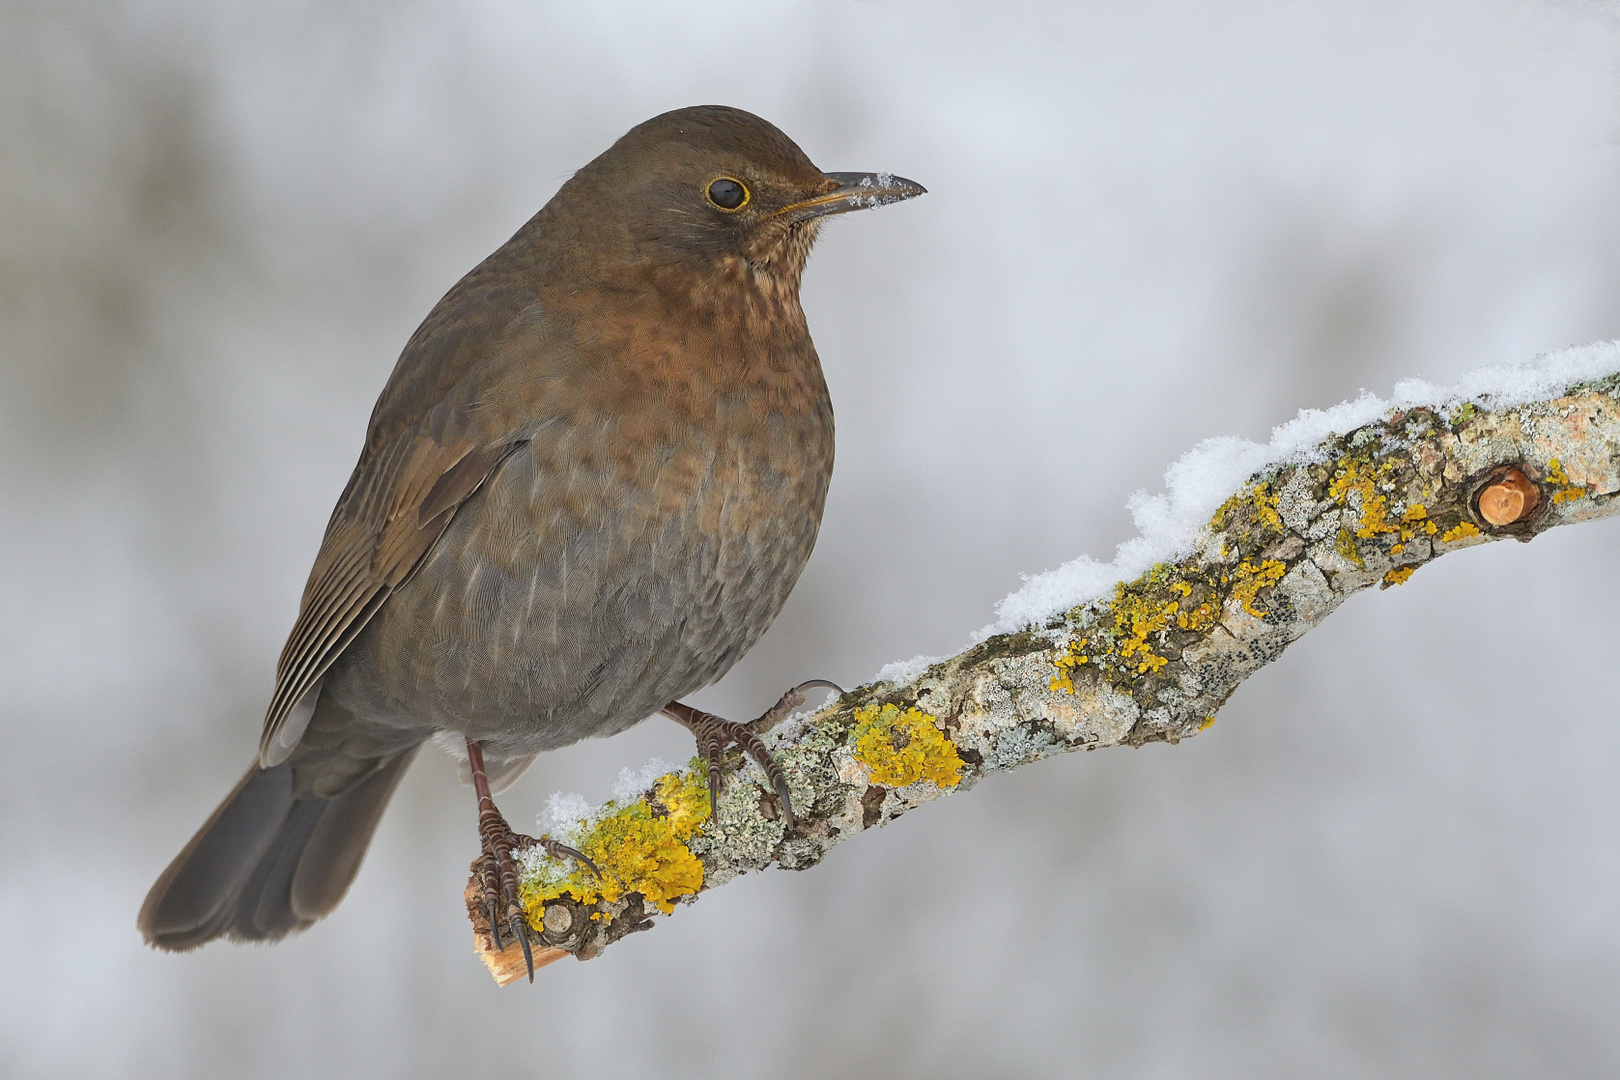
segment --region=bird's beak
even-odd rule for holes
[[[895,203],[926,193],[926,189],[913,181],[887,173],[851,173],[825,173],[826,179],[838,185],[824,194],[785,207],[779,212],[804,219],[826,216]]]

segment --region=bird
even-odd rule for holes
[[[447,292],[408,340],[371,414],[360,458],[332,513],[278,667],[256,760],[149,891],[137,925],[149,945],[181,952],[220,938],[267,943],[305,929],[339,905],[404,772],[430,737],[466,747],[463,770],[477,797],[484,902],[499,948],[502,921],[530,954],[511,853],[531,842],[595,868],[566,844],[514,834],[492,799],[540,754],[662,714],[691,727],[717,792],[722,749],[736,744],[766,767],[791,823],[785,780],[757,735],[826,681],[799,684],[755,721],[735,724],[679,701],[720,678],[752,647],[779,613],[809,557],[819,529],[834,462],[833,408],[798,293],[817,232],[831,216],[914,198],[926,189],[892,173],[824,173],[774,124],[741,109],[708,104],[667,112],[637,125],[566,180],[539,212]]]

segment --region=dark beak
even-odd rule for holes
[[[890,204],[912,198],[926,193],[926,189],[913,181],[887,173],[825,173],[828,180],[837,183],[836,187],[824,194],[784,207],[781,213],[788,214],[804,219],[826,216]]]

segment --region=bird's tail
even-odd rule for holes
[[[249,941],[273,941],[304,929],[336,907],[354,879],[376,827],[398,783],[419,748],[419,743],[358,757],[345,746],[302,746],[287,762],[268,768],[252,767],[151,888],[137,923],[148,944],[172,951],[188,950],[220,937]]]

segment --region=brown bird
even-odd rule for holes
[[[712,793],[723,748],[736,742],[768,768],[788,811],[784,779],[756,736],[820,681],[800,685],[752,725],[728,723],[677,700],[721,677],[759,638],[782,608],[813,547],[833,466],[833,411],[797,292],[817,229],[830,215],[911,198],[925,189],[891,174],[822,173],[776,126],[739,109],[706,105],[667,113],[637,126],[573,176],[516,235],[454,285],[408,341],[374,409],[360,460],[333,512],[279,666],[257,761],[151,889],[137,923],[150,945],[184,951],[219,937],[266,942],[305,928],[335,908],[349,887],[392,792],[423,742],[440,731],[466,740],[468,773],[478,796],[487,910],[528,948],[510,852],[521,844],[490,799],[541,752],[621,731],[659,711],[690,726],[709,760]],[[583,857],[544,838],[552,853]]]

